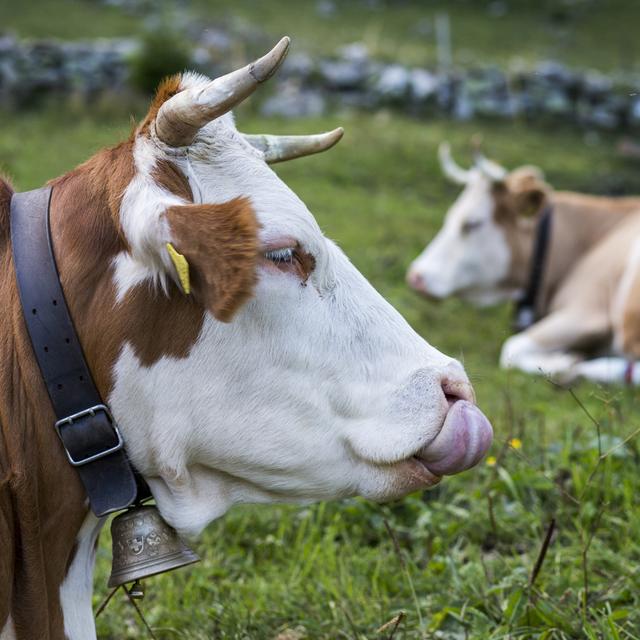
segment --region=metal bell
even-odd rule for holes
[[[178,568],[199,561],[199,557],[183,543],[175,530],[166,523],[155,506],[134,506],[113,519],[111,526],[112,542],[112,571],[108,583],[108,587],[114,587]]]

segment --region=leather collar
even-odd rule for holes
[[[11,203],[11,239],[14,265],[23,314],[35,357],[47,389],[56,418],[54,427],[59,435],[69,463],[76,468],[87,493],[92,511],[99,516],[123,509],[140,500],[150,496],[148,486],[134,469],[125,452],[122,436],[108,408],[99,394],[87,363],[68,308],[59,278],[50,236],[49,212],[52,188],[47,187],[24,193],[14,194]]]
[[[523,294],[516,303],[514,314],[513,325],[516,332],[521,332],[535,323],[539,318],[540,296],[549,247],[553,213],[553,207],[550,203],[545,206],[537,226],[534,249],[530,266],[528,282]]]

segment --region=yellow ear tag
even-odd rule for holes
[[[190,292],[189,265],[186,259],[182,254],[178,253],[171,243],[165,243],[170,257],[176,269],[183,292],[188,295]]]

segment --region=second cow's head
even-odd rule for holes
[[[238,132],[229,111],[275,71],[289,46],[286,38],[265,57],[243,69],[213,81],[188,73],[165,82],[144,121],[127,143],[102,152],[70,174],[54,182],[51,224],[63,282],[93,372],[119,423],[132,461],[147,479],[165,518],[180,530],[194,533],[237,502],[305,501],[360,494],[378,500],[399,496],[474,465],[490,445],[491,428],[474,403],[472,389],[460,364],[436,350],[415,333],[322,232],[303,202],[272,171],[267,162],[303,155],[329,146],[341,136],[341,131],[310,138],[247,137]]]
[[[526,280],[537,222],[550,198],[551,190],[538,167],[524,166],[509,172],[497,164],[478,154],[475,165],[469,170],[462,169],[452,160],[448,143],[443,143],[439,150],[441,165],[447,178],[465,187],[447,213],[442,228],[419,256],[410,265],[406,280],[413,289],[432,298],[443,298],[456,295],[478,305],[487,305],[514,298],[522,289]]]

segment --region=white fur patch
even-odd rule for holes
[[[114,257],[112,264],[113,268],[113,276],[116,288],[116,301],[121,302],[124,298],[129,290],[145,281],[153,282],[158,276],[157,272],[150,267],[136,260],[128,252],[122,252]]]
[[[409,269],[408,280],[416,281],[418,275],[422,291],[441,299],[458,293],[478,305],[488,304],[513,297],[513,291],[503,288],[502,283],[508,272],[511,260],[511,251],[503,229],[494,221],[493,214],[495,205],[491,190],[491,182],[475,169],[471,173],[471,179],[447,214],[442,228],[421,254],[414,260]]]
[[[525,357],[529,355],[541,351],[538,346],[526,333],[520,333],[512,336],[505,341],[501,349],[500,364],[502,368],[511,368],[518,367],[518,363]]]
[[[620,382],[624,380],[624,376],[627,366],[627,361],[622,358],[617,358],[604,357],[578,363],[574,368],[574,373],[576,377],[581,377],[596,382],[605,383]]]
[[[126,189],[121,203],[120,218],[122,227],[131,249],[131,255],[123,257],[117,256],[115,263],[115,274],[118,298],[122,299],[128,289],[146,279],[158,283],[166,290],[167,275],[171,268],[170,260],[164,248],[166,243],[172,240],[168,225],[163,215],[167,208],[187,204],[185,200],[169,192],[156,183],[152,176],[152,172],[158,160],[162,155],[160,149],[147,137],[137,137],[133,150],[136,174]]]
[[[525,333],[512,336],[506,340],[501,351],[500,362],[501,368],[515,368],[530,374],[544,375],[565,380],[572,377],[572,368],[578,360],[575,355],[567,352],[546,350],[542,348]]]
[[[93,575],[95,555],[95,547],[98,535],[104,523],[104,519],[99,519],[89,512],[78,534],[76,552],[67,574],[60,588],[60,601],[63,614],[65,634],[69,640],[91,640],[96,638],[95,626],[92,607],[93,581]]]
[[[394,472],[388,463],[410,455],[435,436],[442,424],[446,407],[441,389],[442,378],[465,380],[461,367],[419,339],[343,258],[335,271],[343,277],[330,296],[321,297],[315,287],[302,288],[295,278],[277,273],[264,276],[253,299],[229,325],[207,316],[200,336],[186,358],[164,357],[150,367],[142,366],[131,347],[125,345],[114,371],[114,389],[108,401],[124,434],[129,456],[149,480],[163,515],[175,528],[194,535],[234,503],[327,499],[360,493],[381,499],[392,484]],[[360,307],[360,314],[347,321]]]
[[[15,630],[13,622],[11,615],[10,614],[3,628],[0,632],[0,640],[16,640]]]

